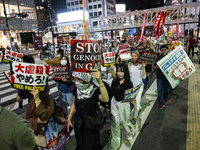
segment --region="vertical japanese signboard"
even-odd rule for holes
[[[91,38],[91,29],[89,16],[88,5],[88,1],[86,0],[82,0],[83,14],[83,21],[84,29],[87,40],[90,40]]]
[[[181,81],[187,78],[193,73],[196,71],[196,70],[193,64],[188,56],[182,46],[178,46],[177,48],[164,57],[164,58],[157,62],[157,63],[161,70],[168,80],[172,87],[173,88],[175,88],[180,82]]]
[[[96,69],[100,70],[101,66],[101,62],[102,54],[101,49],[102,51],[102,43],[101,41],[85,40],[71,40],[71,70],[77,72],[90,72],[87,70]]]
[[[42,37],[34,37],[33,35],[33,39],[34,45],[35,50],[41,50],[43,48],[43,44]]]
[[[37,86],[37,87],[39,91],[43,91],[45,90],[46,82],[48,79],[50,66],[46,65],[33,64],[27,63],[23,63],[13,62],[11,65],[11,69],[10,71],[12,75],[11,77],[12,79],[12,87],[16,89],[27,90],[33,89],[34,85]]]

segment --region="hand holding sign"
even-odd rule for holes
[[[34,85],[34,88],[36,89],[31,89],[30,92],[33,96],[35,100],[36,103],[36,100],[40,99],[39,96],[39,92],[38,88]]]
[[[103,82],[101,80],[101,76],[100,72],[96,69],[92,69],[90,75],[92,76],[90,77],[96,78],[98,83],[99,83]]]
[[[142,68],[145,68],[147,63],[148,62],[144,61],[142,63]]]
[[[63,80],[61,81],[67,82],[69,80],[64,78],[64,77],[60,78]]]

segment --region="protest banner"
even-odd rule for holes
[[[15,62],[20,62],[21,60],[21,56],[22,58],[23,54],[9,50],[5,50],[5,55],[2,55],[2,61],[6,63],[12,62],[17,61]]]
[[[179,38],[179,16],[177,12],[177,38]]]
[[[156,55],[156,53],[146,52],[147,51],[142,51],[142,53],[139,57],[138,63],[142,64],[142,62],[148,62],[145,64],[149,65],[152,64],[155,59]]]
[[[157,34],[157,36],[161,36],[162,34],[163,28],[165,23],[165,19],[167,14],[167,12],[161,12],[161,14],[156,15],[155,20],[153,32],[153,36],[154,38]]]
[[[6,78],[10,84],[13,82],[14,82],[14,78],[10,72],[6,71],[3,72]]]
[[[42,37],[34,37],[33,35],[34,48],[35,50],[39,50],[43,49],[43,44]]]
[[[119,52],[121,53],[120,58],[124,60],[128,60],[131,59],[130,49],[129,44],[123,44],[125,45],[120,45],[119,48]]]
[[[104,67],[107,67],[111,65],[111,64],[115,65],[116,54],[115,50],[114,52],[109,52],[103,53],[103,58],[102,62]]]
[[[122,104],[124,102],[129,102],[133,101],[136,97],[142,84],[141,82],[139,85],[130,89],[125,90],[124,96],[122,100],[121,99]]]
[[[180,45],[181,45],[181,42],[177,40],[173,41],[171,41],[172,50],[173,50]]]
[[[91,38],[91,28],[89,14],[88,5],[88,1],[86,0],[82,0],[83,15],[83,22],[85,34],[87,40],[90,40]]]
[[[124,33],[123,31],[122,38],[125,39],[123,38],[128,38],[129,34],[129,31],[125,31]]]
[[[68,66],[53,66],[52,69],[53,73],[55,76],[55,80],[60,80],[63,76],[65,79],[69,79],[72,77],[70,75]]]
[[[44,59],[44,60],[48,65],[52,66],[56,66],[60,65],[60,57],[55,57],[57,58],[48,59]]]
[[[16,89],[27,90],[33,89],[34,84],[37,87],[39,91],[45,91],[46,81],[48,81],[49,72],[50,66],[46,65],[36,64],[24,63],[12,62],[11,64],[10,71],[12,75],[12,82],[11,86]]]
[[[196,70],[193,64],[185,51],[182,46],[178,46],[177,48],[164,57],[164,58],[157,62],[158,65],[161,70],[168,80],[172,87],[173,88],[175,88],[180,82],[181,81],[187,78],[193,73],[196,71]]]
[[[128,43],[131,45],[135,40],[134,37],[129,37],[128,39]]]
[[[150,46],[151,48],[155,46],[156,42],[156,38],[155,37],[151,37]]]
[[[64,44],[64,41],[62,36],[57,36],[57,45],[58,47],[63,44]]]
[[[142,42],[142,40],[144,32],[146,21],[146,12],[145,10],[144,15],[143,22],[142,29],[140,37],[140,42]]]
[[[101,41],[87,40],[71,40],[71,70],[77,72],[90,72],[87,70],[96,69],[100,70],[101,68],[102,49],[102,43]]]

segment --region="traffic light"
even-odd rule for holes
[[[14,15],[17,17],[25,18],[28,17],[28,14],[23,12],[24,13],[20,13]]]

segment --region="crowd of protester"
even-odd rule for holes
[[[150,45],[150,40],[144,40],[140,43],[136,40],[130,43],[131,60],[125,61],[120,58],[119,45],[127,44],[128,40],[124,39],[119,43],[116,41],[112,41],[111,44],[106,44],[103,48],[104,52],[116,51],[116,64],[105,68],[109,75],[105,78],[101,79],[101,71],[94,69],[89,73],[71,72],[69,56],[65,56],[64,50],[60,49],[57,52],[57,57],[60,57],[60,66],[68,66],[72,79],[66,79],[63,77],[59,80],[55,80],[55,76],[53,73],[52,78],[57,84],[59,99],[59,104],[63,106],[66,114],[68,115],[68,132],[72,127],[75,131],[76,145],[76,150],[101,150],[102,148],[100,141],[100,131],[103,127],[98,125],[96,127],[93,122],[89,124],[87,116],[94,118],[100,113],[102,106],[105,110],[107,116],[110,116],[111,130],[111,149],[115,150],[120,149],[121,137],[122,132],[125,136],[126,140],[132,140],[136,132],[135,129],[137,119],[141,111],[142,105],[141,107],[142,94],[149,77],[154,70],[157,75],[158,105],[157,109],[160,110],[164,108],[167,102],[167,98],[171,88],[169,83],[157,64],[159,60],[163,59],[166,55],[172,51],[171,44],[172,39],[158,41],[152,48]],[[2,138],[0,141],[1,148],[6,149],[19,149],[23,150],[44,149],[47,147],[37,144],[44,140],[44,127],[46,122],[54,112],[55,107],[54,98],[49,93],[50,88],[47,82],[45,92],[39,92],[36,86],[34,90],[27,91],[19,90],[16,96],[18,102],[22,103],[24,98],[28,98],[29,103],[26,113],[26,121],[6,110],[0,107],[0,120],[8,123],[2,125],[0,122],[0,127],[3,128],[12,124],[16,125],[13,129],[2,133],[2,129],[0,132],[5,142],[2,146]],[[139,91],[134,101],[122,103],[121,101],[124,95],[125,90],[141,85]],[[188,49],[188,54],[189,56],[192,49],[192,57],[198,53],[198,43],[191,37],[190,39],[182,38],[180,39]],[[141,65],[138,61],[142,51],[157,53],[157,56],[153,63],[147,65],[144,61]],[[35,63],[35,62],[32,56],[23,55],[21,63]],[[65,144],[59,149],[67,149],[67,145]],[[32,133],[28,125],[28,121],[31,125]],[[10,138],[4,138],[10,136]]]

